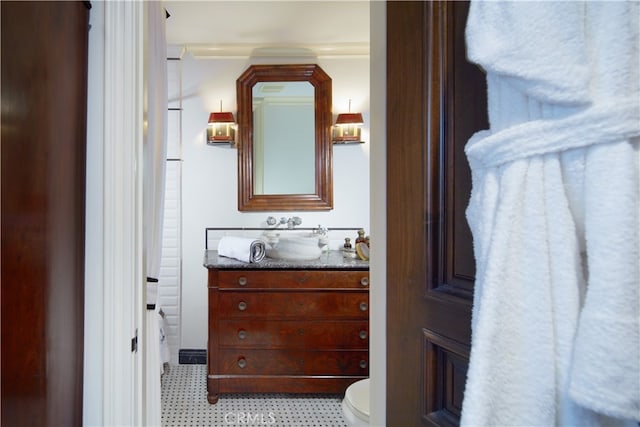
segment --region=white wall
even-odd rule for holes
[[[377,31],[371,31],[370,45],[371,49],[371,133],[371,224],[372,246],[376,249],[371,251],[370,270],[371,285],[370,292],[370,401],[370,426],[386,426],[386,271],[386,210],[387,206],[386,189],[386,61],[386,3],[373,1],[370,10],[370,28]]]
[[[104,149],[104,125],[103,121],[104,111],[104,71],[105,15],[103,2],[94,2],[90,14],[90,22],[88,58],[87,148],[86,161],[86,211],[85,256],[84,370],[83,389],[83,424],[89,426],[102,425],[103,419],[104,382],[103,377],[104,356],[105,352],[102,333],[104,328],[103,291],[104,286],[103,273],[104,264],[103,233],[104,222],[102,204],[104,198],[103,167],[102,157]]]
[[[181,348],[205,349],[207,340],[207,303],[206,270],[202,265],[204,250],[204,231],[206,227],[262,227],[268,216],[282,217],[301,216],[303,227],[314,227],[320,224],[327,227],[362,227],[370,233],[369,106],[369,57],[352,58],[345,57],[329,58],[224,58],[196,59],[187,53],[182,59],[182,152],[183,164],[182,187],[182,275]],[[364,144],[334,146],[334,209],[328,212],[262,212],[242,213],[237,210],[237,150],[228,146],[213,147],[205,144],[205,134],[209,112],[219,111],[222,99],[223,110],[236,112],[236,80],[249,65],[259,63],[316,63],[332,78],[334,119],[338,113],[347,112],[350,98],[352,102],[351,112],[362,112],[365,122],[363,133]]]

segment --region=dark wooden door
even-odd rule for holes
[[[464,29],[468,8],[468,2],[388,2],[387,9],[387,253],[387,426],[457,425],[459,421],[469,355],[471,310],[475,269],[471,235],[466,222],[465,211],[471,188],[470,171],[462,148],[474,131],[487,128],[485,82],[483,72],[466,61]]]
[[[84,256],[86,101],[88,23],[89,14],[88,5],[81,2],[13,2],[1,1],[1,92],[2,96],[1,167],[1,422],[2,426],[82,426]]]

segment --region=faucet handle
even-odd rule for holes
[[[315,230],[314,228],[314,233],[319,235],[324,236],[328,234],[328,229],[320,224],[319,224],[317,228]]]
[[[281,219],[281,222],[284,221],[289,229],[293,229],[296,226],[301,224],[302,222],[301,218],[296,216],[292,217],[291,217],[287,220],[284,218]]]

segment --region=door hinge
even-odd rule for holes
[[[138,331],[136,328],[135,335],[131,340],[131,352],[137,352],[138,344]]]

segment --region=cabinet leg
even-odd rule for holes
[[[218,387],[218,381],[217,379],[207,378],[207,399],[210,404],[215,404],[217,403],[219,398]]]

